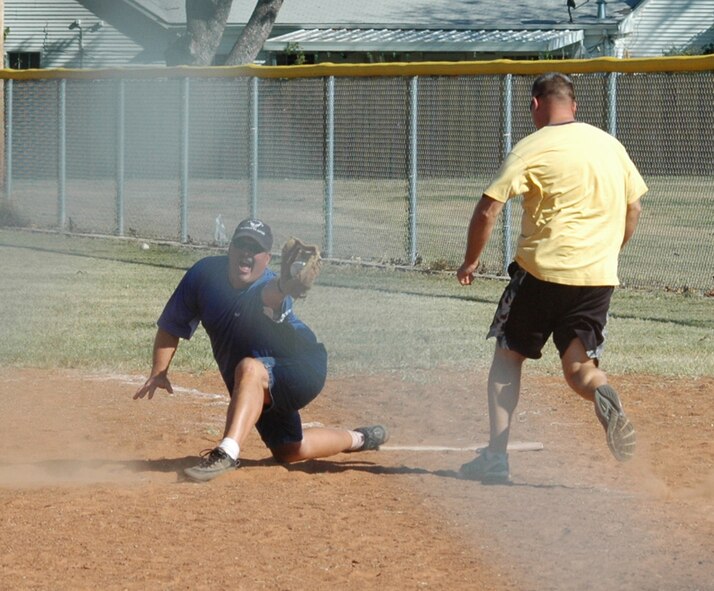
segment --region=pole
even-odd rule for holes
[[[324,211],[324,249],[327,257],[331,257],[333,250],[333,202],[334,180],[334,126],[335,104],[335,80],[334,76],[328,76],[326,83],[326,102],[325,125],[325,162]]]
[[[503,154],[504,158],[509,154],[512,148],[512,74],[506,74],[504,81],[504,101],[503,134]],[[507,270],[513,255],[512,256],[511,235],[512,231],[511,224],[511,202],[509,199],[504,206],[503,225],[503,240],[502,244],[503,260],[503,266],[502,273],[507,276]]]
[[[8,201],[12,199],[12,164],[13,120],[13,80],[10,79],[5,82],[6,93],[5,97],[6,101],[6,112],[4,124],[5,126],[5,140],[4,144],[5,150],[5,194]]]
[[[117,103],[117,115],[116,134],[117,138],[116,151],[116,231],[119,236],[124,236],[125,231],[124,204],[125,155],[125,80],[121,78],[118,82]]]
[[[618,72],[612,72],[607,75],[608,79],[607,111],[608,113],[608,131],[612,136],[617,137],[617,86]]]
[[[410,265],[415,265],[417,260],[417,210],[418,150],[418,76],[413,76],[409,82],[409,109],[410,113],[409,122],[409,158],[408,169],[409,193],[408,224],[408,260]]]
[[[57,219],[58,226],[60,230],[65,230],[67,225],[66,202],[66,80],[62,79],[59,83],[58,92],[58,196]]]
[[[84,66],[84,52],[83,33],[83,29],[82,25],[79,25],[78,37],[79,43],[79,66],[82,70]]]
[[[179,158],[180,196],[180,240],[183,244],[188,242],[188,179],[189,149],[189,79],[184,77],[181,81],[180,120],[180,137],[181,137]]]
[[[258,218],[258,175],[259,171],[258,164],[259,138],[259,78],[251,78],[250,85],[251,94],[250,103],[251,108],[250,113],[250,158],[251,180],[250,203],[250,216],[254,218]]]

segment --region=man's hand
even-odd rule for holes
[[[173,395],[173,389],[167,376],[168,370],[179,343],[179,338],[160,328],[158,328],[154,342],[153,358],[151,374],[143,386],[138,389],[133,397],[135,400],[148,396],[149,400],[153,398],[155,390],[159,388],[166,390]]]
[[[468,264],[464,263],[457,271],[457,279],[461,285],[471,285],[473,281],[475,273],[479,265],[479,261],[474,262],[476,263]]]
[[[491,234],[495,224],[504,204],[484,194],[475,206],[469,225],[467,237],[467,244],[463,263],[457,272],[457,279],[461,285],[471,285],[480,263],[480,258]]]
[[[133,397],[134,400],[146,397],[148,394],[148,399],[152,399],[157,388],[166,390],[171,394],[173,394],[173,390],[170,381],[165,373],[150,377],[144,384],[144,385],[137,390]]]

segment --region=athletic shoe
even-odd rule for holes
[[[510,484],[511,482],[508,460],[508,456],[506,453],[492,452],[487,448],[479,453],[475,459],[462,465],[460,469],[460,475],[466,479],[479,481],[485,484]]]
[[[237,468],[240,462],[231,458],[223,449],[218,447],[201,453],[202,458],[199,464],[193,467],[184,470],[185,474],[191,479],[198,482],[208,481],[222,474]]]
[[[636,434],[633,426],[623,411],[618,395],[612,387],[606,384],[597,388],[595,392],[595,410],[598,418],[606,432],[606,438],[609,449],[615,458],[619,461],[628,461],[634,454],[636,443]]]
[[[374,425],[376,426],[362,427],[353,430],[364,435],[364,444],[358,449],[356,451],[378,450],[380,446],[389,439],[389,434],[386,428],[381,425]]]

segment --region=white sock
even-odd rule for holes
[[[359,449],[364,445],[365,441],[364,434],[360,432],[350,430],[349,433],[352,439],[352,444],[349,449],[349,451],[355,451]]]
[[[237,460],[239,456],[240,450],[238,442],[234,439],[226,437],[221,440],[218,447],[224,450],[228,456],[232,458],[233,460]]]

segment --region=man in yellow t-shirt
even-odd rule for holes
[[[615,458],[623,462],[633,456],[636,432],[624,412],[618,396],[599,367],[610,300],[614,287],[619,284],[617,272],[619,251],[634,233],[641,209],[640,200],[648,188],[624,148],[612,135],[575,119],[577,107],[572,80],[559,72],[539,76],[532,86],[531,115],[537,131],[517,143],[476,206],[470,222],[464,262],[456,274],[461,285],[471,285],[481,255],[505,202],[523,194],[522,228],[515,259],[508,268],[511,279],[502,296],[488,335],[497,341],[488,381],[490,429],[489,447],[460,469],[462,476],[485,482],[510,482],[507,449],[511,419],[519,398],[522,366],[527,358],[537,359],[551,334],[560,355],[564,377],[571,389],[594,404],[595,413],[605,430],[608,445]]]

